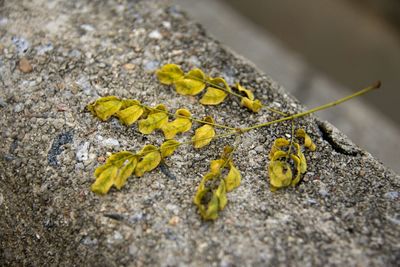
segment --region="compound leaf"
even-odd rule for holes
[[[160,83],[168,85],[172,84],[176,82],[184,77],[184,73],[178,65],[174,64],[166,64],[160,69],[156,71],[157,78],[159,79]]]
[[[136,166],[135,171],[135,175],[139,177],[143,176],[144,173],[150,171],[154,169],[160,164],[161,160],[161,154],[158,150],[154,145],[146,145],[138,154],[140,158]]]
[[[104,121],[108,120],[111,116],[118,112],[122,106],[122,101],[118,98],[114,96],[106,96],[108,97],[103,97],[96,100],[94,103],[87,105],[87,109],[94,115],[96,116],[103,121]]]
[[[186,74],[184,78],[179,80],[175,82],[176,92],[182,95],[196,95],[200,93],[205,87],[205,80],[206,78],[204,73],[199,69],[193,69]]]
[[[169,156],[173,154],[175,150],[179,147],[180,144],[181,143],[173,139],[163,142],[160,148],[162,158],[168,157]]]
[[[191,119],[191,113],[186,109],[178,109],[175,114],[177,118],[174,121],[166,123],[161,128],[163,132],[166,139],[173,139],[177,133],[181,133],[186,132],[190,130],[192,125]]]
[[[204,105],[217,105],[223,102],[225,99],[227,95],[227,93],[222,90],[211,87],[208,87],[206,92],[202,97],[200,100],[200,103]]]

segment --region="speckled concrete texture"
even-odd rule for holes
[[[228,139],[215,141],[206,149],[196,150],[189,146],[180,148],[163,166],[140,178],[131,178],[121,191],[111,190],[107,196],[99,197],[90,191],[94,170],[109,153],[124,150],[138,150],[145,144],[160,144],[163,138],[160,133],[144,136],[139,133],[136,125],[127,128],[114,119],[102,123],[84,110],[85,105],[98,97],[111,94],[123,97],[136,98],[149,105],[164,103],[173,111],[184,106],[200,117],[212,113],[218,122],[240,127],[270,120],[278,116],[264,110],[259,114],[252,114],[240,107],[233,97],[218,107],[202,107],[195,98],[176,95],[173,89],[159,84],[152,72],[158,67],[171,61],[185,68],[200,67],[212,76],[221,75],[231,83],[237,81],[254,90],[257,96],[270,106],[294,113],[304,108],[271,79],[206,35],[201,26],[192,22],[176,7],[165,1],[6,1],[0,2],[0,127],[0,265],[23,266],[393,266],[400,261],[400,178],[375,160],[369,153],[358,148],[330,124],[312,116],[296,121],[296,125],[307,128],[318,147],[316,152],[306,154],[310,167],[300,186],[271,193],[267,177],[268,152],[274,139],[290,133],[290,122],[245,133],[234,159],[243,176],[241,187],[228,195],[228,205],[216,222],[203,222],[191,201],[202,176],[208,169],[209,161],[218,157],[224,145],[234,140]],[[188,140],[194,129],[188,135],[180,135],[178,140]]]

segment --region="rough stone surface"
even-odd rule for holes
[[[269,191],[266,169],[268,152],[274,139],[290,133],[290,122],[244,134],[234,159],[243,176],[241,187],[228,195],[229,203],[216,222],[202,222],[192,202],[194,192],[211,159],[216,158],[230,139],[214,141],[209,147],[198,151],[189,146],[181,148],[159,168],[139,179],[131,178],[121,191],[113,190],[102,198],[90,192],[93,171],[109,153],[121,150],[138,150],[145,144],[161,144],[161,133],[145,136],[139,134],[136,125],[126,128],[116,120],[101,122],[85,111],[84,106],[98,97],[110,94],[138,99],[149,105],[164,103],[173,110],[185,106],[199,117],[209,114],[215,115],[217,122],[240,127],[266,121],[278,116],[266,111],[256,115],[241,109],[233,97],[218,107],[202,107],[195,98],[176,95],[173,89],[159,84],[151,71],[171,61],[185,68],[200,67],[212,76],[221,75],[230,82],[239,81],[272,107],[291,112],[303,110],[301,105],[272,80],[207,36],[201,26],[192,22],[176,7],[165,1],[2,1],[0,15],[0,78],[0,132],[0,265],[65,266],[91,265],[96,266],[267,266],[396,266],[400,259],[400,233],[399,176],[376,161],[369,153],[359,149],[330,125],[314,117],[298,120],[296,125],[305,127],[319,147],[315,153],[306,153],[310,168],[299,186],[273,193]],[[28,58],[33,67],[32,73],[22,73],[16,68],[21,57]],[[191,135],[181,135],[178,140],[187,140]]]

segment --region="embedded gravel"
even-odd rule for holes
[[[123,150],[137,151],[146,144],[160,144],[163,138],[160,133],[144,136],[138,132],[137,126],[125,127],[115,119],[103,123],[84,110],[86,105],[100,96],[111,95],[138,99],[149,106],[164,102],[172,112],[184,106],[198,117],[213,115],[218,123],[240,127],[270,120],[278,116],[265,110],[258,114],[253,114],[240,107],[236,99],[230,98],[218,107],[199,106],[198,98],[177,95],[172,88],[162,85],[154,78],[154,70],[166,63],[176,63],[186,70],[197,66],[212,76],[224,76],[229,83],[239,82],[254,91],[256,96],[271,107],[290,113],[304,110],[300,103],[266,75],[261,73],[250,63],[233,53],[206,34],[201,26],[193,22],[177,7],[166,1],[85,1],[38,0],[34,1],[0,1],[0,262],[2,266],[276,266],[396,266],[400,260],[400,177],[378,162],[367,152],[356,147],[331,125],[312,116],[297,121],[295,125],[305,127],[317,145],[317,152],[306,153],[309,169],[299,187],[270,192],[267,177],[268,152],[274,139],[290,134],[290,122],[245,133],[233,159],[243,176],[241,187],[228,194],[228,205],[215,222],[203,222],[191,200],[202,175],[207,172],[209,161],[218,157],[224,145],[233,142],[232,138],[215,141],[208,147],[198,151],[189,146],[182,147],[160,167],[138,179],[132,177],[121,191],[112,189],[108,195],[101,197],[90,192],[94,169],[111,153]],[[23,57],[31,67],[32,71],[22,71],[18,64]],[[178,140],[187,140],[194,132],[193,128],[187,135],[180,135]]]

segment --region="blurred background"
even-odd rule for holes
[[[356,144],[370,152],[388,166],[400,173],[400,44],[400,0],[306,0],[300,1],[282,0],[278,1],[268,0],[173,0],[179,5],[196,21],[202,24],[208,32],[228,47],[252,61],[265,73],[277,81],[307,106],[312,107],[328,102],[365,87],[379,79],[383,84],[382,89],[361,98],[318,114],[322,118],[328,120],[353,140]]]

